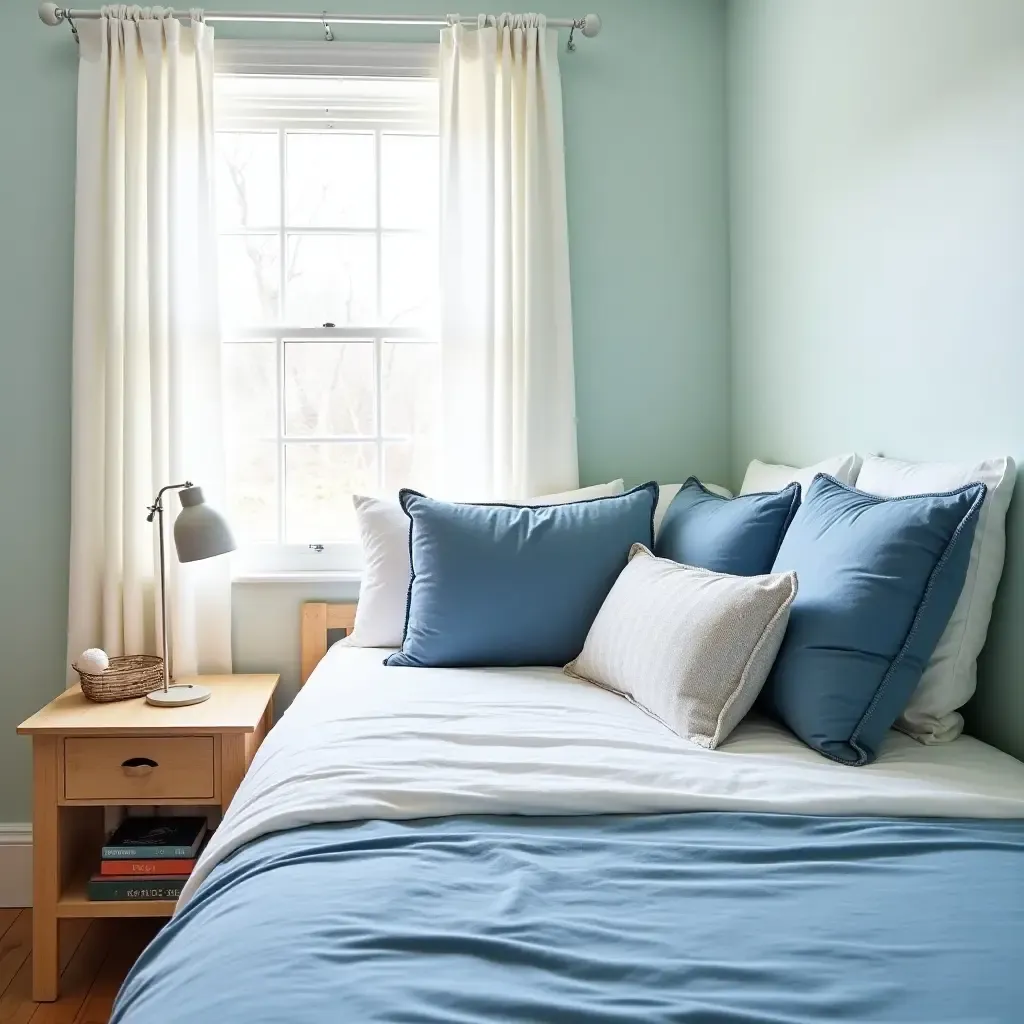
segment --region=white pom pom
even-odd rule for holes
[[[100,674],[106,671],[109,666],[109,660],[107,655],[102,649],[92,648],[84,651],[78,658],[75,664],[78,669],[87,673],[94,674]]]

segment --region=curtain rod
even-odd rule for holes
[[[333,41],[330,24],[415,26],[424,27],[446,27],[461,20],[458,15],[439,17],[412,15],[335,15],[326,13],[250,12],[228,12],[208,11],[203,13],[204,21],[322,24],[327,41]],[[39,19],[49,26],[56,26],[66,21],[74,31],[74,20],[98,19],[101,15],[99,10],[62,8],[51,2],[40,2],[38,9]],[[601,31],[601,18],[595,14],[588,14],[581,18],[548,18],[547,25],[554,28],[570,28],[569,50],[574,50],[573,34],[578,28],[585,37],[594,37]],[[177,18],[188,19],[190,14],[183,12],[171,15]]]

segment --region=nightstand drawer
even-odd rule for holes
[[[126,801],[208,799],[215,796],[214,737],[156,737],[140,735],[107,738],[97,737],[68,738],[64,740],[64,798],[68,800]]]

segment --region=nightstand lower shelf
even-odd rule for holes
[[[83,873],[74,875],[57,900],[56,911],[58,919],[76,918],[171,917],[176,905],[176,900],[162,900],[130,901],[121,900],[101,901],[93,901],[88,898],[87,888],[88,874]]]

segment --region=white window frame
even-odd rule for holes
[[[267,44],[238,41],[219,42],[216,55],[216,75],[252,76],[255,80],[281,76],[310,79],[310,95],[287,109],[275,102],[273,114],[257,100],[234,100],[218,113],[216,129],[279,133],[278,147],[284,164],[284,133],[299,131],[373,132],[376,140],[377,214],[374,227],[343,229],[288,226],[285,222],[286,173],[283,165],[280,176],[280,224],[272,228],[250,227],[222,234],[278,235],[283,247],[290,230],[311,234],[367,234],[376,236],[378,308],[382,289],[381,258],[383,234],[401,234],[403,229],[382,228],[380,212],[380,137],[383,132],[437,135],[436,110],[431,118],[400,104],[361,102],[351,110],[329,98],[330,89],[318,96],[314,82],[319,77],[370,79],[428,79],[437,77],[437,50],[436,46],[323,43]],[[383,448],[388,441],[403,440],[383,434],[381,415],[381,357],[383,340],[435,343],[426,329],[373,324],[338,327],[293,327],[283,323],[234,330],[224,344],[262,341],[275,343],[277,372],[278,534],[284,536],[285,501],[284,369],[285,341],[361,341],[374,346],[375,428],[374,437],[301,437],[301,443],[345,443],[374,441],[378,447],[378,474],[384,473]],[[245,545],[233,556],[234,579],[357,578],[363,565],[359,543],[304,544],[270,543]],[[422,233],[417,229],[404,229],[411,234]]]

